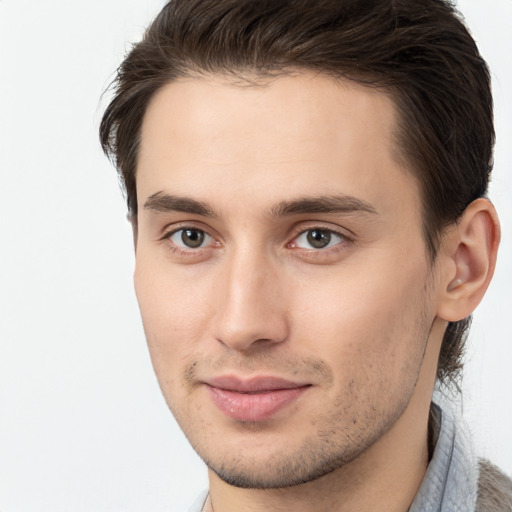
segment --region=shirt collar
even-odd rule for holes
[[[449,404],[439,405],[433,402],[431,407],[438,426],[437,442],[423,481],[408,512],[474,512],[476,504],[478,477],[478,466],[473,451],[470,436],[464,422],[451,408]]]

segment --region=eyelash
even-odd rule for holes
[[[190,231],[201,233],[215,241],[215,238],[208,230],[191,225],[182,225],[164,233],[161,239],[163,241],[168,242],[168,247],[172,252],[181,256],[197,256],[201,250],[207,249],[208,248],[203,246],[195,248],[183,248],[176,245],[171,239],[175,235],[181,232]],[[218,242],[214,242],[218,245],[221,244]]]
[[[306,252],[308,257],[321,257],[328,254],[334,254],[344,249],[349,244],[353,242],[353,238],[349,236],[345,233],[334,229],[316,225],[306,228],[302,227],[294,232],[292,236],[292,240],[286,244],[286,247],[295,251],[299,251]],[[171,240],[174,235],[188,230],[200,233],[210,238],[217,246],[221,245],[208,230],[191,225],[181,225],[165,233],[161,239],[167,242],[170,250],[174,253],[178,255],[187,257],[198,256],[211,247],[207,246],[184,248],[177,245]],[[340,241],[330,247],[320,248],[309,248],[297,247],[297,240],[302,236],[315,231],[331,235],[335,235]]]
[[[306,251],[310,254],[316,254],[320,255],[336,251],[341,250],[341,246],[345,246],[353,240],[345,233],[331,228],[319,226],[312,226],[305,229],[303,227],[294,234],[292,241],[286,245],[292,249]],[[313,248],[315,247],[307,248],[297,247],[297,240],[302,236],[316,231],[331,236],[337,237],[340,240],[331,247],[328,246],[320,248]]]

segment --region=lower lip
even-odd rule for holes
[[[211,397],[216,406],[226,415],[239,421],[254,422],[262,421],[268,419],[286,406],[300,397],[310,386],[305,386],[297,388],[273,390],[255,393],[241,393],[208,386]]]

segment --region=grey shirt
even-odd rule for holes
[[[461,419],[447,406],[440,407],[433,402],[432,406],[434,415],[438,416],[438,436],[433,455],[420,488],[408,512],[474,512],[476,505],[478,486],[478,461],[473,452],[470,436]]]

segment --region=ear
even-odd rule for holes
[[[471,203],[466,209],[458,223],[444,234],[438,256],[441,283],[439,289],[437,316],[448,322],[454,322],[469,316],[479,304],[487,289],[494,272],[500,237],[500,225],[495,209],[491,202],[483,198],[479,198]]]
[[[133,215],[129,213],[128,215],[127,213],[127,220],[130,222],[132,229],[134,248],[135,254],[137,249],[138,228],[138,220],[137,215]]]

